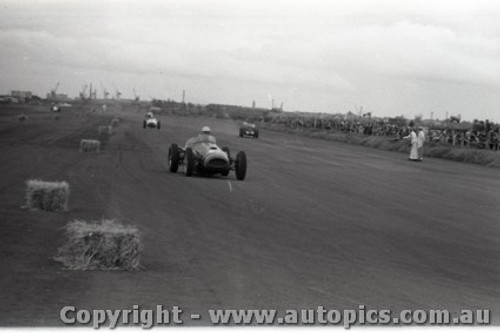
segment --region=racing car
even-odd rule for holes
[[[246,155],[244,151],[239,151],[234,159],[231,155],[229,148],[225,147],[220,148],[216,143],[214,137],[210,135],[204,138],[194,137],[188,140],[184,148],[179,147],[177,144],[172,144],[169,149],[168,156],[169,170],[174,173],[177,172],[179,165],[184,165],[184,176],[192,176],[195,172],[202,175],[210,175],[219,174],[223,176],[227,176],[231,170],[235,171],[236,178],[243,181],[246,175],[247,163]]]
[[[255,124],[247,123],[248,122],[243,122],[242,126],[240,127],[239,134],[240,137],[244,137],[248,136],[256,138],[260,137],[259,136],[259,130],[257,129]]]
[[[154,116],[152,112],[147,112],[144,120],[143,121],[143,128],[147,128],[145,127],[151,128],[155,128],[160,129],[161,125],[159,120],[156,118]]]

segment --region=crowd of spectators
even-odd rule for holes
[[[412,127],[422,127],[426,133],[426,140],[429,144],[436,145],[440,144],[458,146],[465,148],[488,149],[498,151],[499,147],[499,125],[487,120],[483,121],[475,120],[471,123],[469,122],[445,121],[441,122],[435,121],[407,120],[401,117],[389,119],[374,119],[370,117],[353,117],[349,120],[344,117],[318,117],[303,115],[298,116],[280,116],[273,119],[272,122],[282,124],[286,127],[291,128],[308,128],[322,130],[335,131],[344,133],[390,137],[400,139],[408,135]]]

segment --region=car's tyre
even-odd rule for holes
[[[241,129],[240,128],[239,135],[241,137],[245,136],[243,134],[243,130]]]
[[[246,175],[247,165],[247,161],[245,152],[241,151],[237,154],[235,162],[235,168],[236,178],[239,180],[244,180],[244,179]]]
[[[189,177],[190,176],[193,174],[195,163],[195,159],[194,154],[191,148],[186,148],[185,155],[185,171],[184,169],[185,176]]]
[[[259,131],[255,131],[254,134],[254,138],[259,138]]]
[[[179,149],[177,145],[178,144],[172,144],[170,148],[169,149],[168,156],[169,170],[174,173],[177,172],[179,164]]]
[[[146,128],[146,122],[144,119],[143,124],[143,128]]]
[[[159,130],[161,126],[160,121],[158,121],[157,124],[157,129]]]

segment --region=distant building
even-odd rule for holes
[[[23,103],[32,98],[32,96],[33,96],[31,91],[11,91],[11,96],[15,98],[20,102]]]
[[[51,93],[47,93],[46,95],[46,99],[50,101],[65,102],[70,101],[70,99],[67,94],[61,94]]]
[[[1,96],[0,97],[0,104],[6,104],[15,103],[19,103],[18,99],[14,97],[10,96],[3,95]]]

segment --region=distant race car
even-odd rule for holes
[[[215,142],[215,138],[211,135],[199,135],[188,140],[184,148],[178,147],[178,144],[172,144],[168,153],[169,170],[174,173],[177,172],[179,165],[184,165],[184,176],[190,176],[194,173],[205,175],[219,174],[223,176],[227,176],[231,170],[235,171],[236,178],[243,181],[246,175],[247,161],[245,152],[241,151],[237,153],[236,158],[231,157],[228,147],[219,148]]]
[[[240,137],[249,137],[258,138],[259,136],[259,131],[255,124],[247,123],[248,122],[243,122],[242,126],[240,127],[239,134]]]
[[[151,128],[155,128],[160,129],[161,125],[159,120],[155,117],[154,116],[152,112],[148,112],[146,115],[144,120],[143,121],[143,128],[147,128],[145,127]]]
[[[58,105],[52,105],[51,107],[51,111],[54,112],[61,112],[61,107]]]

